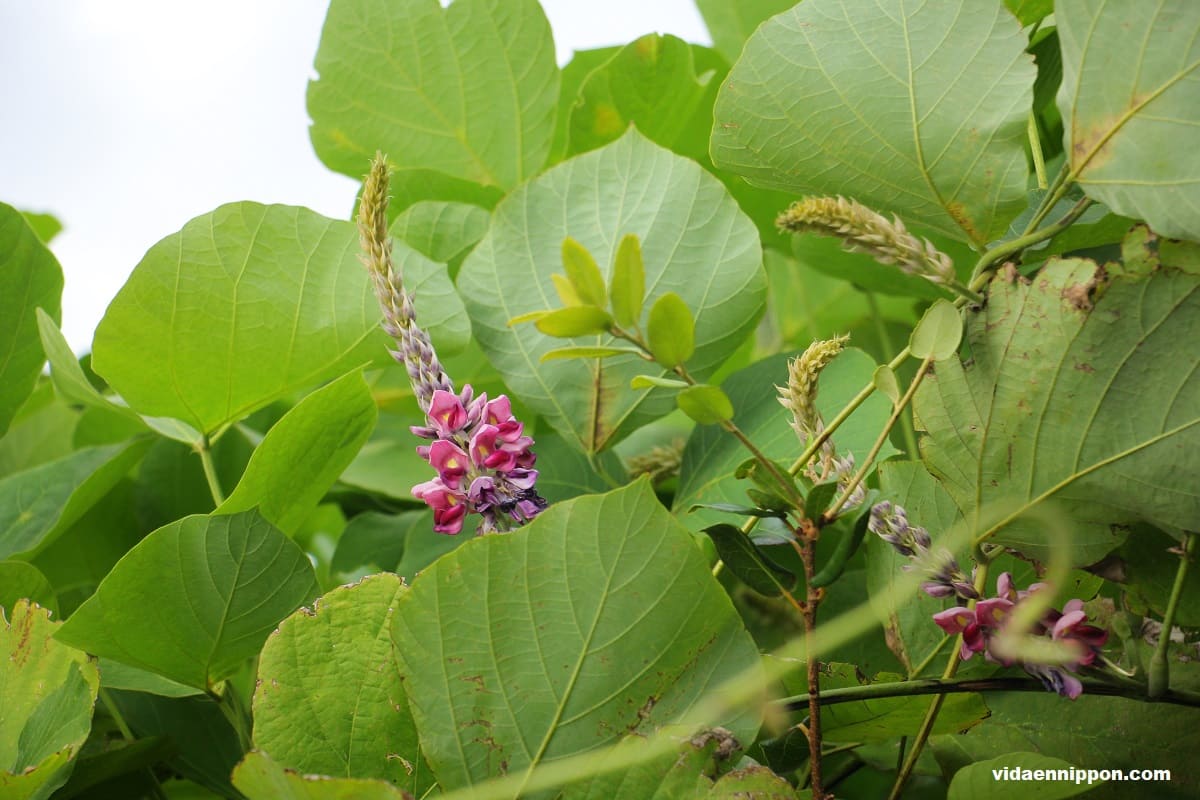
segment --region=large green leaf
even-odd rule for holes
[[[23,554],[31,554],[50,543],[110,490],[137,463],[151,442],[144,439],[114,445],[86,448],[54,461],[10,476],[0,481],[0,558]]]
[[[8,611],[0,609],[0,685],[3,689],[3,701],[0,705],[0,796],[8,800],[43,800],[65,782],[73,766],[73,761],[88,736],[99,685],[97,668],[83,653],[54,641],[53,636],[60,623],[50,622],[50,612],[26,601],[20,601]]]
[[[550,275],[562,272],[561,246],[568,235],[588,248],[607,278],[618,243],[629,232],[640,236],[646,271],[647,309],[667,291],[681,295],[696,317],[696,351],[687,368],[701,381],[713,372],[753,329],[763,307],[765,284],[758,234],[721,184],[696,164],[658,147],[633,130],[609,146],[567,161],[514,192],[497,207],[489,233],[464,263],[457,282],[481,345],[514,394],[581,450],[595,452],[674,406],[673,396],[662,389],[630,390],[629,381],[649,368],[638,356],[540,362],[542,354],[563,344],[594,345],[612,342],[609,336],[586,336],[563,342],[543,335],[531,325],[508,326],[509,319],[531,311],[560,307]]]
[[[987,523],[999,528],[993,539],[1043,561],[1048,555],[1047,529],[1014,518],[1047,499],[1064,504],[1074,524],[1069,556],[1075,565],[1092,564],[1120,542],[1124,531],[1116,525],[1141,519],[1168,529],[1193,528],[1200,517],[1200,496],[1192,478],[1200,463],[1200,377],[1190,345],[1200,337],[1200,277],[1164,269],[1145,279],[1118,278],[1094,289],[1099,296],[1092,309],[1088,292],[1097,280],[1097,265],[1087,260],[1050,261],[1032,284],[999,276],[990,283],[986,308],[968,313],[967,332],[970,360],[964,364],[955,356],[937,363],[915,398],[915,413],[929,437],[922,446],[925,460],[975,529],[989,514],[1002,514],[1013,524]]]
[[[257,507],[261,515],[285,533],[292,534],[354,457],[374,428],[377,416],[376,406],[360,371],[355,371],[310,394],[273,425],[254,452],[236,489],[217,509],[219,513],[235,513]]]
[[[690,535],[663,510],[646,480],[626,488],[556,504],[515,534],[476,538],[430,566],[400,599],[393,629],[423,750],[444,789],[455,788],[611,743],[629,733],[649,733],[659,726],[681,721],[699,699],[729,677],[756,666],[759,654]],[[742,741],[752,741],[759,723],[751,710],[723,722]]]
[[[1064,760],[1078,769],[1117,770],[1168,769],[1172,779],[1140,785],[1147,795],[1161,800],[1182,800],[1200,795],[1200,761],[1193,757],[1200,742],[1195,709],[1163,704],[1150,704],[1131,699],[1085,695],[1074,701],[1067,701],[1055,694],[999,693],[988,695],[988,705],[992,713],[986,723],[960,736],[943,736],[932,739],[939,762],[948,773],[971,762],[1014,753],[1031,752]],[[1088,800],[1129,800],[1133,783],[1116,781],[1093,789]]]
[[[22,210],[22,214],[41,242],[47,245],[64,229],[60,220],[51,214]]]
[[[40,307],[55,319],[59,317],[63,279],[61,267],[20,212],[0,202],[0,437],[7,430],[14,415],[33,389],[45,360],[38,334],[35,310]]]
[[[334,777],[312,774],[302,774],[298,771],[286,769],[263,752],[252,751],[238,764],[233,775],[234,785],[250,800],[413,800],[413,795],[398,789],[385,781],[354,777]]]
[[[1020,25],[997,1],[967,14],[956,0],[809,0],[767,22],[751,37],[722,89],[716,105],[711,151],[717,165],[743,175],[756,184],[800,193],[843,194],[879,210],[898,214],[905,220],[981,246],[999,234],[1024,205],[1027,169],[1024,142],[1035,72]]]
[[[703,49],[670,35],[648,34],[623,47],[608,61],[589,75],[579,91],[580,97],[571,114],[569,152],[578,153],[594,149],[620,138],[633,123],[650,140],[677,153],[699,161],[707,161],[708,131],[713,105],[721,77],[728,67],[710,51],[706,55]]]
[[[728,514],[702,508],[689,515],[688,510],[697,503],[746,503],[745,489],[751,485],[735,477],[735,469],[751,456],[737,440],[714,426],[699,426],[689,439],[682,458],[679,487],[675,497],[674,510],[692,528],[731,520]],[[801,453],[803,446],[790,425],[790,414],[780,406],[773,386],[787,383],[787,355],[777,355],[754,364],[730,376],[724,385],[735,407],[734,423],[769,457],[789,464]],[[871,383],[875,362],[864,353],[852,348],[843,352],[821,372],[816,406],[825,419],[830,420],[865,386]],[[891,412],[890,401],[876,393],[856,410],[833,436],[839,455],[854,454],[861,458],[865,456]],[[890,444],[885,444],[878,457],[882,460],[897,452]]]
[[[145,535],[146,531],[131,512],[135,497],[133,481],[127,477],[121,480],[103,497],[32,557],[31,563],[44,574],[54,588],[62,618],[66,618],[92,594],[117,561]]]
[[[397,602],[405,590],[402,578],[386,573],[364,578],[360,583],[336,589],[321,598],[312,612],[305,610],[293,614],[269,637],[261,653],[254,704],[254,744],[284,766],[304,773],[341,777],[384,779],[421,797],[435,782],[419,752],[417,734],[407,702],[391,639],[391,623]]]
[[[1121,215],[1145,219],[1159,234],[1200,240],[1200,160],[1184,156],[1200,147],[1200,37],[1200,5],[1190,0],[1059,0],[1054,11],[1062,51],[1063,77],[1057,103],[1065,122],[1064,148],[1070,155],[1071,176],[1093,197]]]
[[[1070,779],[1052,780],[1024,780],[1019,776],[1027,771],[1042,771],[1053,770],[1054,774],[1073,775],[1074,765],[1063,760],[1035,753],[1015,752],[967,765],[954,773],[947,800],[1007,800],[1013,796],[1013,786],[1006,780],[997,780],[996,773],[1009,774],[1019,771],[1018,777],[1013,779],[1020,782],[1020,795],[1027,800],[1061,800],[1091,791],[1100,781],[1094,783],[1078,782]]]
[[[386,336],[378,331],[379,309],[358,256],[358,239],[354,224],[329,219],[303,208],[244,202],[226,205],[193,220],[151,248],[110,305],[96,332],[93,366],[138,413],[176,418],[207,434],[294,390],[333,377],[374,359],[384,361]]]
[[[298,547],[254,511],[235,515],[191,516],[151,533],[125,556],[100,585],[95,595],[81,606],[59,632],[56,638],[91,653],[143,668],[190,686],[205,689],[233,674],[247,658],[255,654],[279,621],[320,592],[309,560]]]
[[[478,206],[460,202],[422,201],[412,205],[399,214],[389,229],[389,234],[435,262],[448,265],[452,274],[456,272],[461,260],[486,232],[490,218],[490,212]],[[455,294],[452,302],[461,310],[461,302]],[[464,323],[469,336],[469,320]]]
[[[335,171],[360,178],[378,148],[400,169],[428,170],[470,182],[508,189],[540,170],[548,155],[554,129],[559,78],[549,23],[535,0],[459,0],[444,10],[436,0],[334,0],[327,15],[314,65],[319,77],[309,84],[308,101],[313,145],[322,161]]]
[[[761,23],[773,16],[790,8],[796,4],[796,0],[696,0],[696,4],[710,33],[716,49],[732,62],[738,58],[746,41]]]

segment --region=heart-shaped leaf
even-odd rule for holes
[[[614,253],[623,237],[633,232],[641,239],[648,303],[671,291],[679,295],[696,317],[696,351],[688,367],[702,381],[751,333],[763,308],[765,284],[758,233],[720,183],[694,163],[657,147],[633,130],[613,144],[561,164],[517,190],[497,206],[489,233],[466,260],[457,279],[479,342],[514,394],[582,450],[595,452],[671,408],[674,397],[663,390],[629,391],[629,380],[645,370],[645,361],[633,355],[590,362],[564,361],[539,362],[543,353],[561,345],[529,326],[509,328],[507,322],[520,314],[557,306],[551,275],[561,272],[561,242],[569,235],[585,246],[603,270],[611,270]],[[576,345],[608,345],[612,337],[592,336],[576,339]]]
[[[1200,239],[1200,160],[1179,154],[1195,153],[1200,144],[1200,41],[1195,34],[1200,25],[1200,4],[1186,0],[1162,0],[1152,5],[1140,3],[1111,3],[1104,0],[1060,0],[1054,10],[1062,54],[1063,79],[1057,102],[1064,121],[1064,149],[1070,156],[1071,175],[1087,193],[1119,214],[1146,220],[1156,231],[1167,236]]]
[[[233,515],[191,516],[152,532],[126,555],[100,585],[95,594],[74,613],[57,634],[57,639],[91,653],[143,668],[190,686],[205,689],[233,674],[245,660],[254,655],[280,620],[320,593],[310,562],[299,548],[254,511]]]
[[[555,125],[559,78],[552,33],[537,0],[459,0],[444,10],[436,0],[335,0],[329,7],[315,63],[318,78],[309,84],[308,101],[313,145],[320,159],[333,170],[360,179],[376,150],[383,150],[399,170],[433,171],[463,181],[508,189],[537,172],[547,160]]]
[[[418,577],[399,601],[393,630],[423,750],[443,789],[460,788],[503,773],[514,774],[548,761],[611,744],[630,732],[649,734],[660,726],[682,721],[694,704],[722,681],[759,663],[758,652],[691,536],[663,510],[647,480],[625,488],[555,504],[524,528],[506,536],[478,537],[437,561]],[[723,721],[740,741],[752,741],[759,725],[753,711]]]
[[[358,238],[354,224],[328,219],[304,208],[234,203],[197,218],[150,249],[111,304],[97,330],[92,365],[136,411],[149,415],[175,417],[208,434],[291,391],[333,377],[372,360],[384,361],[387,338],[378,328],[379,309],[358,256]]]
[[[908,223],[923,225],[951,237],[983,245],[1000,234],[1025,205],[1026,175],[1025,134],[1035,72],[1020,25],[999,2],[966,14],[957,0],[908,3],[898,0],[808,0],[764,23],[749,41],[722,88],[716,104],[711,150],[716,166],[742,174],[755,184],[800,193],[849,196],[879,211],[899,214]]]

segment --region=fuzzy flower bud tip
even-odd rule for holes
[[[903,223],[896,216],[889,222],[884,216],[854,201],[839,197],[810,197],[795,203],[777,218],[777,225],[781,230],[797,233],[813,233],[840,238],[847,250],[868,255],[881,263],[894,265],[906,273],[921,276],[940,284],[952,284],[956,278],[952,260],[927,240],[919,238],[908,232]]]
[[[843,350],[849,336],[840,336],[832,339],[815,341],[798,357],[789,362],[789,374],[787,387],[777,387],[780,402],[792,415],[792,426],[803,442],[817,433],[819,426],[819,414],[815,406],[820,372]]]
[[[388,235],[387,209],[390,174],[386,159],[382,154],[377,154],[365,179],[359,208],[358,221],[362,261],[368,269],[373,289],[382,310],[384,330],[396,341],[397,349],[391,354],[405,366],[421,409],[428,412],[434,391],[441,390],[453,393],[454,389],[439,360],[427,333],[416,324],[416,316],[411,297],[403,286],[402,277],[394,267],[391,241]]]

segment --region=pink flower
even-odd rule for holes
[[[457,489],[463,477],[466,473],[470,462],[467,454],[450,440],[438,439],[429,447],[428,456],[430,464],[438,471],[440,479],[449,487]]]
[[[424,501],[434,512],[434,530],[441,533],[456,534],[461,531],[467,508],[462,493],[444,485],[438,477],[433,480],[414,486],[412,492],[416,498]]]
[[[965,660],[970,659],[972,655],[985,649],[986,645],[985,629],[980,624],[975,611],[965,607],[955,607],[933,615],[933,621],[947,633],[951,635],[962,634],[962,644],[960,650],[961,657]]]
[[[1074,598],[1064,606],[1063,613],[1053,624],[1051,635],[1054,640],[1073,643],[1078,647],[1081,653],[1079,660],[1067,668],[1089,666],[1093,664],[1108,637],[1108,632],[1095,626],[1085,624],[1087,620],[1082,601]]]
[[[453,435],[461,430],[467,421],[467,412],[461,399],[453,393],[440,389],[433,392],[428,413],[428,418],[439,437],[445,438]]]

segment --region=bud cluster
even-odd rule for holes
[[[839,197],[814,197],[795,202],[776,219],[779,229],[795,233],[816,233],[841,239],[846,250],[869,255],[881,263],[896,266],[903,271],[943,285],[955,283],[956,276],[952,260],[926,239],[920,239],[909,232],[897,216],[889,221],[882,215],[855,201]]]

